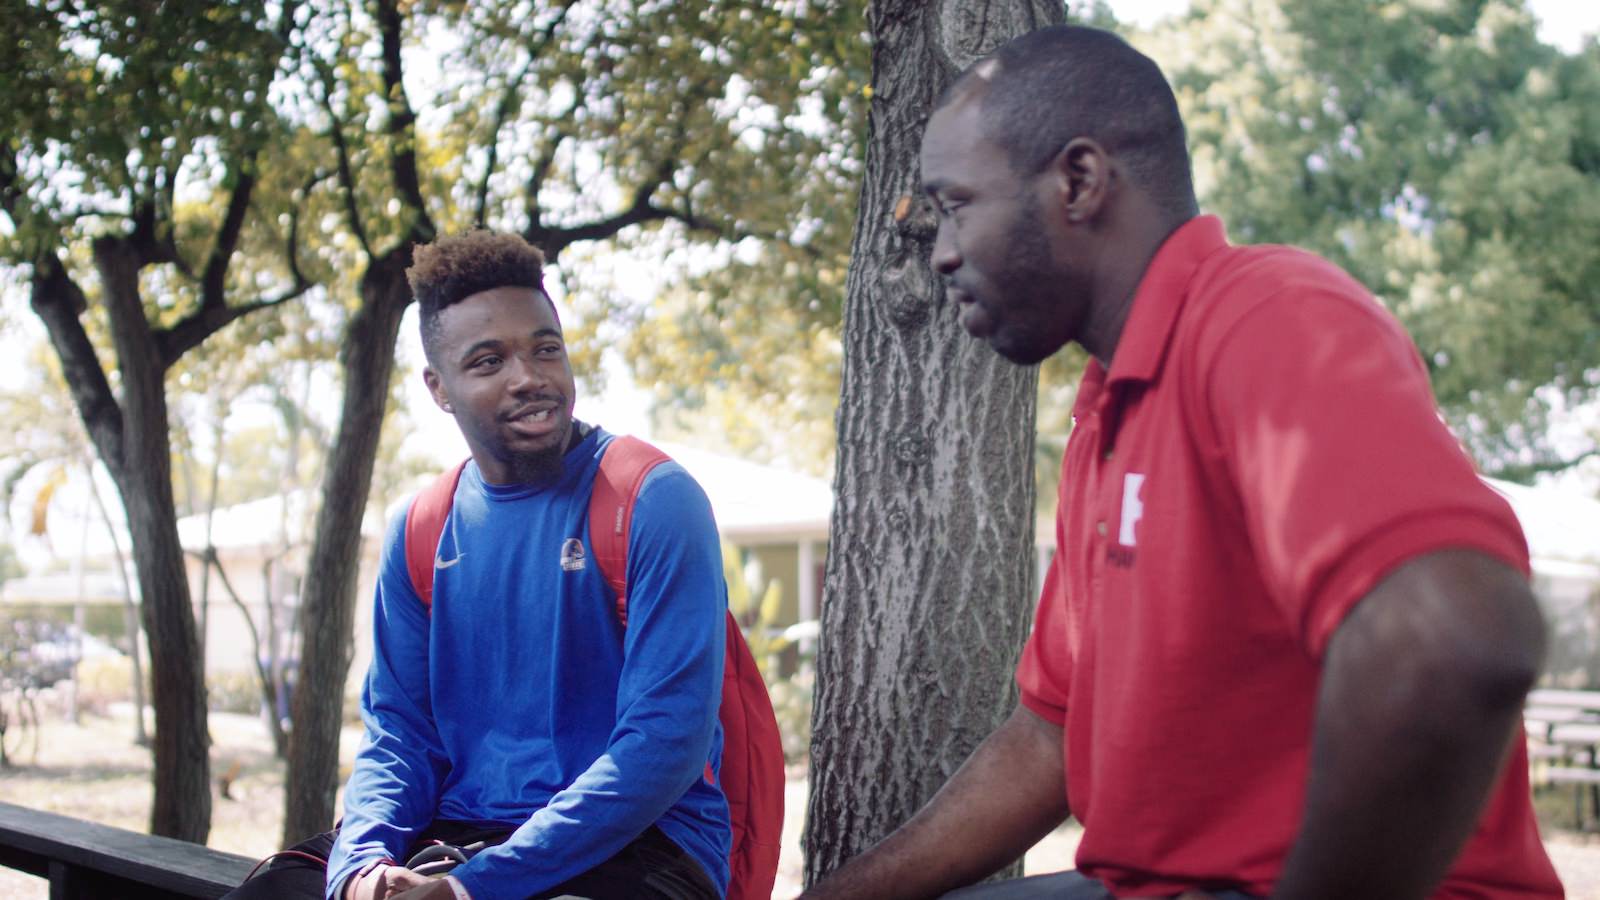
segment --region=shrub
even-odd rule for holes
[[[215,711],[255,715],[261,712],[261,690],[257,676],[253,672],[239,671],[209,673],[207,677],[208,708]]]

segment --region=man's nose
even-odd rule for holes
[[[951,274],[961,266],[961,256],[953,238],[948,235],[948,230],[942,223],[937,230],[930,261],[932,267],[936,273],[943,275]]]
[[[508,383],[508,388],[514,392],[519,392],[537,389],[545,385],[548,381],[541,369],[532,359],[519,355],[511,359],[511,377]]]

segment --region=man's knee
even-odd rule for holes
[[[224,896],[222,900],[321,900],[324,894],[327,859],[338,832],[327,832],[266,857],[242,884]]]

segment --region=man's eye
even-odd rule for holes
[[[469,364],[469,369],[482,369],[492,367],[498,364],[501,359],[497,356],[491,355],[478,358]]]

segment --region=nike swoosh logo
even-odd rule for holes
[[[450,560],[445,560],[437,556],[435,559],[435,568],[440,570],[449,568],[457,564],[465,554],[463,553]]]

